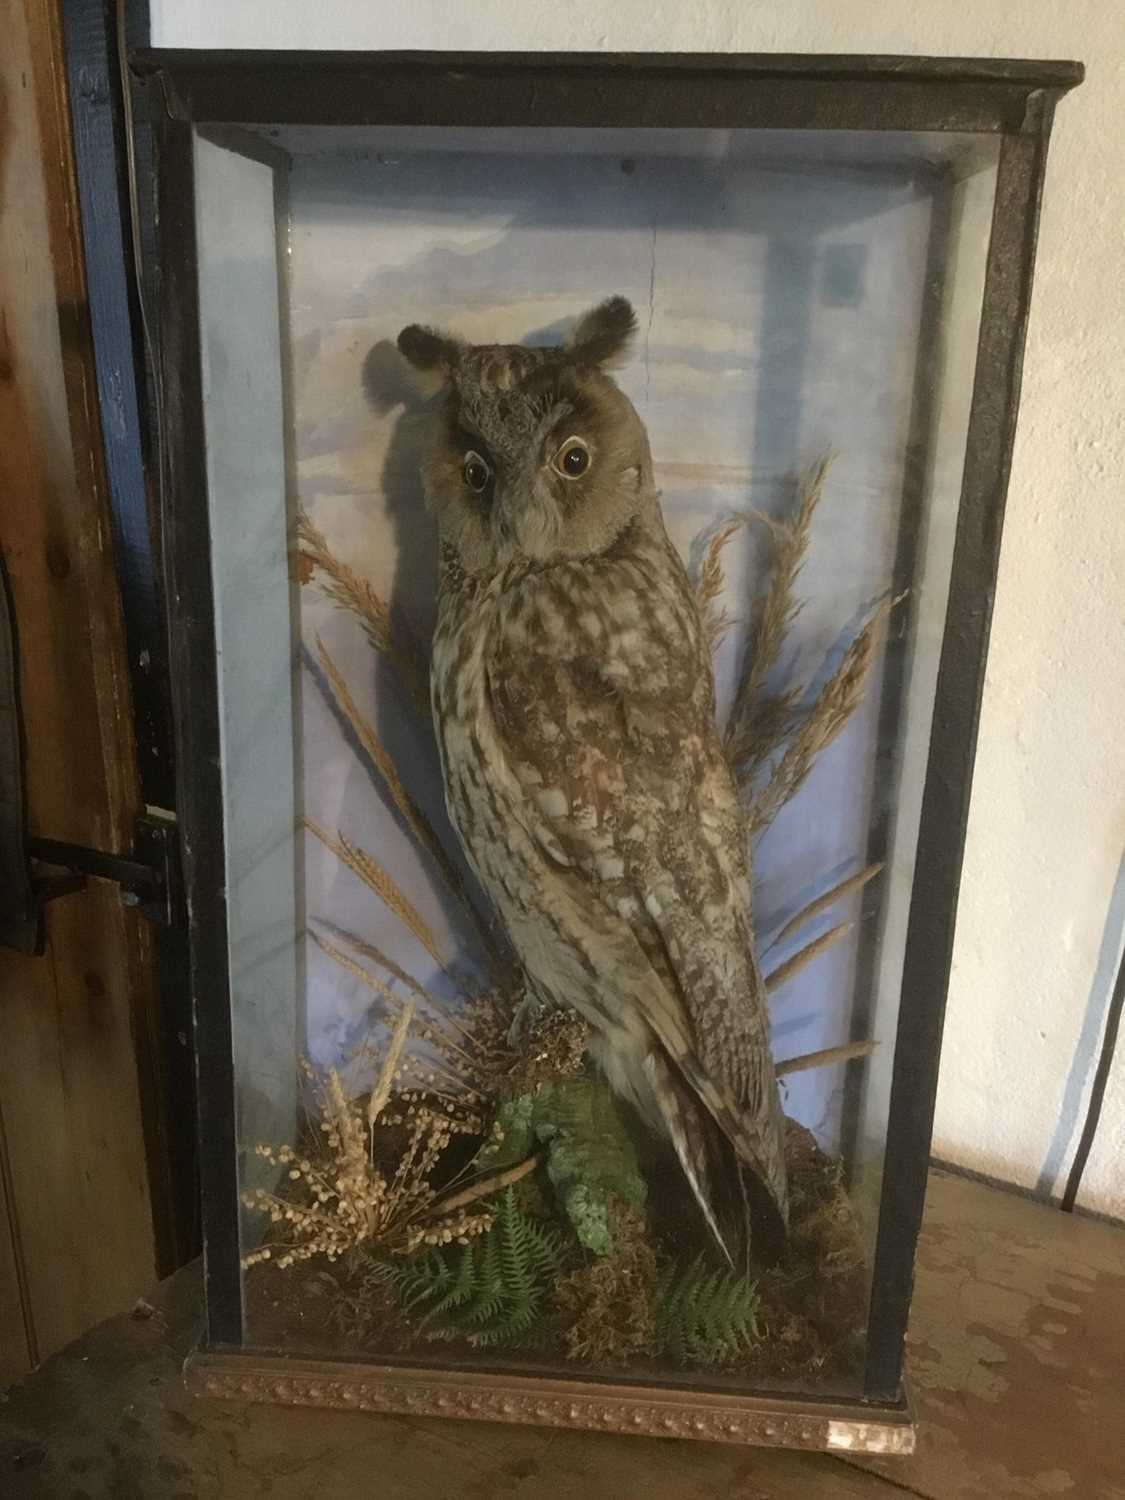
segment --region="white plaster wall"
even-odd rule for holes
[[[611,8],[584,0],[415,0],[408,6],[375,0],[152,0],[153,42],[169,46],[840,52],[1079,58],[1088,64],[1088,82],[1061,105],[1053,144],[967,849],[936,1124],[935,1151],[961,1163],[1046,1192],[1061,1188],[1083,1116],[1125,907],[1121,864],[1125,835],[1125,100],[1125,15],[1117,0],[999,0],[973,8],[954,0],[891,8],[882,0],[693,0],[620,0]],[[1125,1216],[1125,1063],[1115,1069],[1081,1200],[1088,1207]]]

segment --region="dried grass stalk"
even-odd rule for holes
[[[471,923],[490,961],[496,962],[500,956],[494,937],[472,903],[460,872],[442,844],[431,822],[407,790],[388,751],[374,728],[358,708],[343,677],[322,640],[317,637],[318,656],[335,702],[360,742],[398,811],[420,847],[428,854],[438,869],[447,888]]]
[[[405,1045],[409,1028],[413,1021],[416,1008],[415,999],[409,999],[403,1006],[394,1028],[382,1068],[369,1097],[367,1111],[367,1125],[373,1141],[374,1129],[379,1117],[389,1100],[395,1077]]]
[[[797,953],[764,976],[764,982],[767,993],[777,989],[829,948],[833,946],[851,930],[854,924],[844,923],[833,927],[801,949]]]
[[[442,1008],[441,1003],[410,974],[374,944],[330,922],[324,921],[324,926],[363,957],[369,959],[401,983],[419,999],[435,1007]],[[310,934],[318,945],[331,956],[336,956],[340,951],[314,931],[310,930]],[[347,958],[340,954],[340,962]]]
[[[473,1053],[476,1041],[469,1029],[462,1025],[443,1003],[404,975],[413,990],[415,998],[426,1004],[430,1012],[417,1026],[421,1039],[432,1043],[442,1055],[443,1069],[462,1089],[477,1092],[479,1070],[477,1060]],[[391,1010],[392,1014],[400,1015],[406,1002],[378,978],[313,930],[310,935],[324,953],[379,997]]]
[[[467,1206],[483,1197],[494,1194],[520,1181],[539,1165],[541,1157],[534,1155],[515,1165],[481,1179],[452,1195],[441,1200],[439,1206],[443,1212],[450,1212]]]
[[[493,989],[477,994],[464,994],[457,1013],[369,945],[355,941],[405,983],[423,1010],[414,1027],[421,1039],[430,1044],[438,1060],[424,1064],[434,1070],[422,1076],[422,1081],[435,1088],[451,1084],[457,1092],[478,1098],[495,1092],[498,1087],[512,1088],[527,1066],[522,1054],[512,1048],[510,1029],[518,997]],[[313,929],[309,934],[324,953],[379,997],[392,1015],[400,1015],[404,1000],[380,979]],[[566,1072],[556,1050],[543,1059],[543,1066],[556,1065],[551,1077]],[[345,941],[354,941],[345,933]]]
[[[878,1045],[875,1041],[869,1040],[845,1044],[784,1060],[776,1064],[775,1072],[778,1077],[787,1076],[792,1074],[871,1055]]]
[[[398,1075],[409,1019],[392,1040],[376,1086],[383,1102],[365,1108],[347,1093],[336,1069],[319,1078],[307,1063],[304,1070],[315,1086],[314,1118],[318,1123],[317,1141],[302,1153],[291,1146],[257,1145],[256,1154],[284,1174],[284,1195],[256,1187],[242,1194],[243,1204],[266,1214],[281,1238],[264,1244],[243,1258],[244,1267],[273,1259],[280,1270],[321,1255],[331,1262],[361,1246],[404,1255],[427,1245],[463,1243],[491,1227],[494,1215],[486,1205],[471,1211],[468,1205],[484,1196],[478,1192],[464,1204],[440,1198],[432,1182],[454,1137],[479,1135],[483,1122],[471,1104],[447,1102],[437,1108],[418,1089],[398,1092],[389,1111],[390,1081]],[[405,1133],[405,1145],[396,1149],[378,1133],[384,1124]]]
[[[836,739],[861,701],[869,672],[874,661],[876,633],[896,601],[887,600],[877,607],[849,647],[837,669],[825,684],[808,714],[794,733],[761,792],[750,800],[748,811],[751,835],[758,834],[768,827],[777,813],[799,790],[811,770],[816,757]]]
[[[752,731],[743,736],[733,745],[728,745],[728,754],[738,782],[743,788],[750,788],[764,767],[792,730],[797,720],[801,693],[800,687],[794,684],[759,698],[754,712]]]
[[[709,649],[713,655],[734,623],[720,603],[725,581],[721,555],[731,540],[747,523],[747,516],[734,516],[713,534],[706,547],[696,587],[697,600]]]
[[[783,941],[794,932],[853,892],[863,887],[883,869],[883,862],[877,862],[844,879],[801,909],[778,931],[768,945],[767,951]]]
[[[801,607],[794,597],[794,587],[808,549],[814,513],[820,501],[831,459],[824,457],[801,487],[796,514],[791,521],[784,522],[756,513],[769,530],[774,548],[774,562],[769,585],[753,618],[742,671],[736,690],[726,733],[728,755],[741,780],[748,780],[777,746],[787,728],[798,696],[793,688],[771,696],[766,690],[766,679],[779,660],[785,637]]]
[[[388,606],[369,583],[336,557],[324,536],[303,509],[298,512],[297,535],[301,558],[320,574],[320,585],[327,597],[358,619],[372,645],[390,662],[414,705],[428,723],[430,715],[428,664],[415,641],[393,623]]]
[[[385,869],[367,853],[352,843],[338,830],[335,838],[313,820],[305,819],[306,827],[372,890],[393,914],[397,916],[443,971],[448,973],[448,960],[441,950],[434,933]]]

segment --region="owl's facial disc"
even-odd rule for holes
[[[436,348],[444,370],[443,400],[433,408],[430,451],[426,466],[426,492],[439,514],[443,539],[471,574],[486,574],[522,557],[541,564],[592,556],[614,544],[645,505],[655,504],[647,435],[631,403],[599,363],[620,350],[625,325],[608,328],[606,309],[596,309],[597,317],[580,320],[578,341],[561,347],[457,344],[448,354],[449,340],[425,330],[404,330],[404,351],[416,366]]]

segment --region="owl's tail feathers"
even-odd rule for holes
[[[734,1249],[719,1221],[712,1177],[712,1152],[708,1150],[709,1119],[662,1054],[651,1052],[645,1059],[645,1071],[661,1117],[686,1177],[706,1221],[719,1247],[732,1267],[737,1264]]]
[[[645,1070],[665,1128],[704,1218],[721,1251],[733,1268],[747,1269],[752,1243],[756,1261],[769,1263],[778,1258],[785,1245],[787,1223],[770,1188],[754,1170],[745,1164],[731,1139],[664,1054],[653,1052],[645,1059]]]
[[[788,1235],[788,1225],[779,1208],[777,1199],[759,1174],[744,1163],[724,1136],[723,1145],[729,1152],[731,1170],[738,1178],[742,1203],[745,1207],[745,1222],[752,1227],[755,1258],[761,1263],[772,1264],[780,1258],[786,1246]],[[749,1237],[746,1244],[747,1255],[749,1250]]]

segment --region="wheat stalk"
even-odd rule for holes
[[[474,1045],[475,1039],[440,1000],[401,972],[413,990],[415,997],[429,1007],[432,1014],[419,1024],[419,1033],[425,1040],[432,1041],[444,1051],[448,1062],[450,1053],[457,1054],[465,1065],[475,1072],[476,1061],[457,1041],[453,1033],[459,1033],[469,1047]],[[321,950],[342,968],[356,978],[391,1007],[393,1012],[400,1014],[406,1002],[382,981],[314,930],[310,930],[310,935]],[[457,1074],[458,1080],[469,1086],[467,1078]]]
[[[776,990],[821,954],[834,945],[850,931],[854,924],[844,923],[832,928],[808,944],[791,957],[764,976],[764,982],[767,993]]]
[[[741,674],[736,690],[726,733],[728,755],[742,780],[749,780],[785,734],[798,694],[792,687],[774,695],[766,692],[766,679],[779,660],[785,637],[802,606],[794,597],[794,587],[808,549],[814,513],[820,501],[831,458],[823,458],[802,486],[796,513],[791,521],[779,521],[755,511],[754,517],[768,528],[774,550],[774,560],[768,587],[754,615]]]
[[[776,1076],[781,1077],[816,1068],[871,1055],[878,1045],[875,1041],[868,1040],[846,1044],[809,1053],[778,1062],[775,1067]]]
[[[816,757],[836,739],[861,701],[869,672],[874,661],[876,632],[896,601],[886,600],[875,609],[846,652],[839,666],[821,690],[809,713],[795,731],[761,792],[750,799],[748,812],[751,835],[758,834],[770,825],[777,813],[799,790],[811,770]]]
[[[343,677],[319,635],[317,639],[318,657],[339,710],[347,720],[383,781],[395,805],[417,840],[428,848],[437,843],[436,836],[402,782],[394,763],[374,728],[358,708]]]
[[[320,919],[328,930],[346,943],[362,956],[372,961],[404,985],[420,1000],[440,1010],[442,1006],[440,1001],[427,990],[410,974],[374,944],[327,920]],[[314,931],[310,929],[310,935],[324,951],[334,955],[340,952]]]
[[[379,1117],[390,1098],[395,1075],[406,1043],[408,1031],[414,1017],[417,1002],[411,998],[403,1005],[391,1036],[383,1066],[370,1094],[367,1110],[367,1123],[372,1152],[374,1148],[374,1129]]]
[[[443,1024],[447,1024],[475,1044],[478,1040],[472,1028],[463,1024],[444,1003],[418,983],[418,981],[375,945],[331,923],[324,923],[329,929],[363,956],[376,963],[401,982],[424,1004],[439,1015]],[[323,951],[353,972],[366,976],[367,972],[313,930],[311,934]],[[467,1007],[480,996],[468,995],[462,998]],[[376,984],[383,983],[375,979]]]
[[[733,620],[719,602],[725,585],[722,555],[730,541],[747,523],[747,516],[736,516],[729,519],[712,535],[705,550],[696,586],[697,602],[709,650],[713,655],[733,624]]]
[[[406,1003],[380,979],[371,973],[313,930],[310,935],[324,953],[383,998],[391,1002],[396,1009],[401,1009]],[[405,976],[414,993],[416,999],[426,1004],[437,1018],[433,1023],[440,1027],[450,1027],[472,1043],[473,1039],[471,1033],[438,998],[412,980]],[[432,1023],[425,1022],[426,1027]]]
[[[320,577],[320,587],[333,602],[357,617],[372,645],[392,664],[403,686],[422,717],[429,723],[430,711],[427,662],[415,643],[404,630],[395,628],[388,606],[368,582],[336,557],[323,534],[304,510],[299,510],[297,522],[297,537],[301,556]]]
[[[442,844],[432,823],[403,784],[393,760],[375,729],[357,706],[343,677],[319,635],[317,641],[318,656],[334,701],[352,729],[413,837],[436,865],[448,890],[469,920],[489,960],[494,964],[500,961],[500,954],[493,935],[472,902],[460,872]]]
[[[305,826],[374,892],[388,909],[397,916],[443,971],[448,974],[448,962],[440,947],[432,930],[384,868],[362,849],[351,843],[338,829],[335,838],[313,820],[305,818]]]
[[[848,895],[864,886],[882,870],[883,862],[877,862],[841,881],[802,908],[781,927],[766,945],[766,951],[775,947],[789,936]]]

